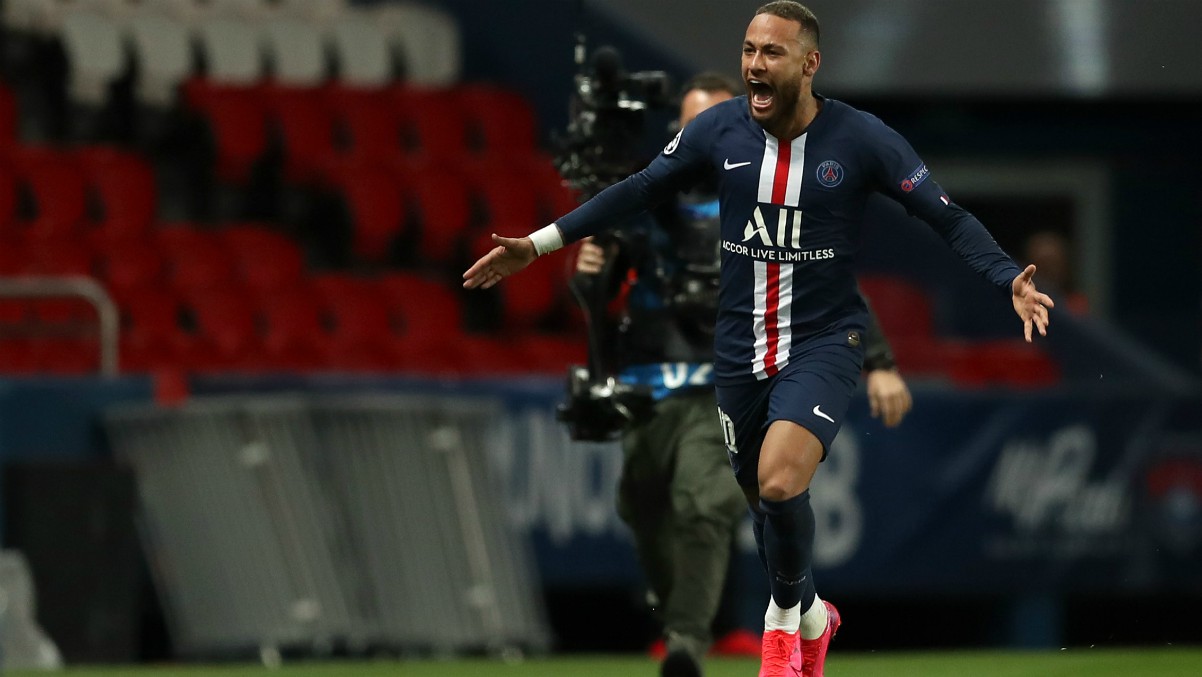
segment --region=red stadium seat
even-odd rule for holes
[[[271,368],[292,371],[309,371],[325,367],[330,359],[332,344],[322,320],[322,306],[311,290],[302,286],[289,290],[282,291],[261,302],[258,312],[263,324],[263,345],[268,364]]]
[[[324,89],[271,86],[263,88],[269,120],[281,143],[283,151],[283,169],[285,181],[303,184],[313,184],[322,179],[335,155],[334,121],[327,104]]]
[[[304,278],[305,266],[304,256],[296,242],[292,239],[263,225],[255,224],[227,224],[216,236],[224,243],[234,262],[239,279],[257,296],[264,297],[299,285]]]
[[[85,218],[87,200],[83,174],[70,155],[53,149],[33,147],[20,147],[11,152],[10,161],[18,185],[30,199],[32,213],[23,215],[19,225],[32,237],[71,237]]]
[[[159,229],[156,239],[165,256],[167,278],[175,289],[186,295],[191,295],[198,292],[222,288],[239,282],[232,253],[218,235],[209,232],[179,228]]]
[[[348,163],[387,166],[397,161],[406,151],[405,133],[400,117],[396,114],[386,90],[353,88],[336,86],[326,88],[327,103],[334,118],[336,139],[340,140],[341,154]]]
[[[121,351],[121,364],[123,369],[140,372],[145,372],[163,368],[178,368],[184,364],[184,354],[188,341],[181,328],[182,305],[177,296],[162,285],[125,290],[117,299],[122,318]]]
[[[412,274],[398,272],[380,276],[375,283],[382,298],[391,312],[394,326],[407,336],[454,336],[462,333],[462,304],[457,292],[448,285]]]
[[[493,156],[508,157],[523,156],[533,153],[537,148],[535,115],[529,102],[516,92],[492,85],[480,84],[460,85],[455,91],[455,96],[465,114],[468,136],[475,152]]]
[[[236,290],[226,288],[201,291],[188,299],[187,304],[195,321],[195,338],[188,356],[188,366],[205,371],[255,371],[267,368],[267,359],[259,343],[253,307],[245,295]]]
[[[535,181],[528,173],[510,163],[493,158],[487,158],[464,163],[461,168],[466,184],[475,203],[480,205],[489,228],[496,232],[520,231],[531,228],[542,221]]]
[[[263,157],[267,147],[267,113],[261,91],[256,87],[216,84],[199,78],[188,81],[184,88],[184,100],[188,109],[199,115],[206,123],[215,144],[215,172],[218,179],[242,186],[247,182],[256,163]]]
[[[894,276],[872,275],[864,275],[859,278],[860,289],[870,302],[884,333],[889,339],[934,337],[934,331],[932,307],[928,296],[922,288],[906,279]]]
[[[13,236],[13,225],[17,218],[18,191],[15,173],[7,163],[0,161],[0,236]]]
[[[946,342],[941,356],[947,363],[949,373],[956,384],[971,387],[1004,386],[1019,388],[1037,388],[1051,386],[1059,381],[1060,375],[1058,366],[1036,345],[1028,344],[1021,340],[1003,340]]]
[[[162,254],[158,248],[149,244],[144,239],[127,239],[108,242],[99,245],[97,255],[97,271],[112,294],[120,296],[128,290],[159,285],[165,282],[165,266]]]
[[[351,219],[352,237],[351,251],[357,260],[368,263],[381,263],[388,260],[396,240],[408,229],[406,201],[397,177],[392,173],[379,168],[366,166],[342,167],[338,172],[335,182],[345,202]]]
[[[100,366],[99,342],[94,338],[77,338],[49,337],[39,339],[33,343],[34,358],[39,372],[60,375],[80,375],[96,373]]]
[[[157,193],[154,172],[148,163],[137,154],[106,146],[83,147],[75,151],[76,159],[84,174],[89,200],[89,227],[95,231],[97,239],[122,239],[143,236],[149,229],[157,211]]]
[[[14,375],[26,375],[36,373],[39,369],[37,358],[33,343],[29,339],[19,338],[6,338],[0,341],[0,373]]]
[[[394,330],[387,306],[372,280],[337,274],[327,274],[314,277],[312,283],[315,294],[322,304],[322,311],[331,337],[329,365],[334,369],[350,371],[381,371],[394,370],[400,366],[400,357],[397,353]]]
[[[404,132],[405,154],[422,158],[427,162],[455,166],[468,155],[468,128],[463,113],[455,102],[455,89],[432,89],[402,86],[390,90],[392,107],[402,124]]]
[[[471,220],[471,205],[466,185],[458,175],[452,172],[431,168],[415,176],[409,190],[409,196],[420,219],[419,251],[423,260],[444,264],[450,263],[458,253]]]

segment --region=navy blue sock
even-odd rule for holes
[[[755,509],[749,507],[748,511],[753,522],[753,532],[760,561],[766,571],[768,571],[768,565],[764,542],[764,534],[766,518],[765,514]]]
[[[763,538],[764,552],[767,560],[772,597],[780,608],[788,609],[801,603],[803,612],[812,603],[815,593],[811,570],[815,524],[815,519],[808,490],[794,497],[781,501],[760,500],[760,507],[766,517]]]

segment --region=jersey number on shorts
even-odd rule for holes
[[[736,454],[738,453],[736,442],[735,432],[733,422],[729,416],[719,407],[718,412],[719,417],[723,430],[726,446],[729,453]]]

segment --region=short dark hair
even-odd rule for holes
[[[818,20],[812,11],[805,6],[794,0],[775,0],[762,6],[756,11],[756,15],[768,14],[799,23],[803,32],[811,36],[815,47],[819,47],[820,37],[820,30]]]
[[[680,97],[682,98],[692,91],[697,90],[708,92],[725,92],[735,96],[742,95],[743,89],[731,78],[715,71],[708,71],[697,74],[684,83],[680,91]]]

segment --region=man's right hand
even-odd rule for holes
[[[480,288],[485,289],[492,287],[503,278],[520,271],[530,264],[538,256],[533,243],[529,237],[517,238],[508,238],[492,234],[491,238],[498,246],[483,256],[463,274],[463,286],[468,289]]]
[[[586,274],[596,274],[600,273],[606,262],[606,258],[604,249],[593,241],[592,237],[582,239],[578,252],[576,264],[576,269],[577,273]]]

